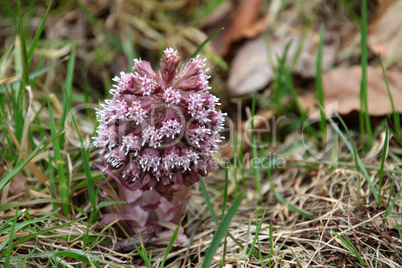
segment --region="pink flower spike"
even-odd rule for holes
[[[218,145],[222,138],[220,132],[223,128],[225,114],[215,109],[220,100],[209,92],[209,77],[204,69],[206,62],[198,57],[187,62],[180,67],[180,56],[178,51],[168,47],[163,53],[159,70],[154,71],[149,61],[139,60],[134,60],[133,73],[121,72],[119,77],[114,77],[115,84],[111,90],[113,98],[102,103],[97,111],[97,118],[99,122],[98,135],[92,139],[94,146],[100,149],[100,155],[105,164],[105,168],[108,174],[113,173],[123,186],[131,190],[147,190],[152,189],[161,194],[173,193],[180,187],[184,185],[189,186],[213,170],[215,164],[210,155],[217,151]],[[206,156],[208,160],[203,160]]]

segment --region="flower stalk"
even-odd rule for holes
[[[222,138],[220,132],[223,128],[225,114],[215,108],[220,104],[218,98],[209,92],[209,77],[204,69],[206,61],[196,57],[179,67],[181,58],[177,51],[169,48],[164,51],[160,64],[160,68],[156,73],[148,61],[134,59],[133,73],[122,73],[113,79],[116,83],[111,91],[113,98],[105,101],[97,112],[99,126],[93,144],[100,149],[100,157],[104,164],[103,170],[118,182],[120,198],[127,202],[118,208],[117,213],[108,214],[101,223],[109,223],[118,218],[125,230],[132,234],[138,233],[148,226],[156,227],[157,239],[163,240],[163,233],[158,231],[167,229],[174,230],[184,211],[186,202],[190,197],[189,187],[214,170],[216,164],[212,157],[217,150]],[[178,237],[185,245],[186,239],[181,229]]]

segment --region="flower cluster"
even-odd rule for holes
[[[179,68],[180,56],[177,51],[169,48],[164,51],[160,64],[160,69],[155,73],[149,62],[142,60],[134,60],[133,74],[121,72],[119,77],[113,78],[116,83],[111,91],[113,98],[105,101],[97,112],[99,126],[97,130],[98,136],[94,138],[94,145],[101,149],[100,154],[108,172],[113,172],[123,185],[131,191],[140,190],[144,191],[154,190],[161,194],[171,193],[181,186],[190,186],[199,180],[200,175],[205,176],[215,168],[215,163],[211,155],[215,153],[222,138],[219,132],[223,129],[224,113],[215,109],[220,100],[209,92],[209,77],[203,69],[206,62],[198,57],[190,60]]]

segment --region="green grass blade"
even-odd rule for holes
[[[390,130],[391,132],[397,140],[398,141],[401,146],[402,144],[402,140],[401,139],[396,132],[396,131],[391,128],[389,128],[389,132]]]
[[[144,261],[145,265],[147,268],[151,268],[151,263],[148,256],[147,257],[146,251],[144,254],[144,251],[140,249],[132,239],[127,233],[124,228],[123,228],[119,222],[117,222],[117,224],[126,236],[132,243],[137,252]],[[143,244],[141,239],[141,245],[143,248]]]
[[[119,204],[123,204],[127,202],[123,201],[116,201],[110,200],[112,201],[103,201],[98,204],[97,208],[99,209],[109,206]]]
[[[53,160],[49,152],[49,156],[48,167],[49,173],[48,177],[49,179],[50,195],[54,198],[56,199],[57,197],[57,190],[56,185],[54,172],[54,168],[52,164]],[[53,205],[54,209],[56,208],[54,202]]]
[[[234,178],[235,186],[235,190],[234,192],[236,196],[239,190],[238,173],[238,137],[237,133],[235,134],[234,143],[234,149],[233,166]]]
[[[27,59],[28,57],[28,62],[30,62],[34,53],[35,48],[42,32],[47,19],[49,13],[53,2],[53,0],[51,0],[45,13],[42,20],[40,25],[32,41],[30,48],[28,52]]]
[[[83,166],[86,177],[87,184],[89,197],[90,197],[91,207],[92,209],[90,221],[94,222],[97,214],[96,211],[96,198],[94,182],[89,162],[89,157],[88,153],[85,149],[84,143],[80,132],[73,112],[72,112],[72,108],[70,98],[66,90],[65,96],[67,105],[68,108],[71,112],[72,119],[80,140],[81,147],[82,161]]]
[[[64,163],[62,159],[59,142],[62,135],[60,137],[54,140],[53,143],[54,158],[57,168],[58,173],[59,191],[61,200],[63,203],[67,203],[69,200],[69,196],[67,184],[67,179],[65,175]],[[56,124],[55,123],[52,108],[50,102],[48,100],[49,121],[51,133],[52,138],[55,138],[57,134]],[[69,210],[67,205],[62,203],[62,208],[65,215],[68,216],[69,214]]]
[[[85,256],[87,254],[83,252],[70,251],[66,250],[61,250],[63,251],[58,251],[54,253],[54,256],[61,258],[65,258],[67,257],[72,258],[81,262],[81,263],[90,264],[90,263],[89,259]]]
[[[385,158],[386,160],[388,149],[388,125],[386,125],[385,139],[384,142],[382,156],[380,165],[379,178],[378,189],[378,193],[379,197],[377,205],[380,206],[382,199],[382,185],[384,168]]]
[[[243,146],[241,141],[240,140],[239,153],[239,158],[241,174],[242,182],[244,191],[245,190],[247,189],[245,174],[244,165],[244,161]]]
[[[224,240],[224,246],[222,256],[220,263],[220,266],[223,267],[224,267],[226,258],[227,246],[227,235],[225,235]]]
[[[252,158],[257,160],[258,156],[257,147],[255,134],[254,129],[254,119],[255,111],[256,93],[254,93],[252,102],[251,121],[251,142]],[[261,181],[261,175],[258,169],[253,165],[252,164],[254,179],[254,181],[258,196],[258,202],[262,202]]]
[[[168,245],[165,251],[163,259],[161,264],[160,267],[163,268],[166,260],[170,251],[172,248],[178,234],[183,218],[182,218],[178,224],[176,229],[172,236],[171,240],[170,240]]]
[[[350,151],[354,155],[356,163],[356,168],[361,171],[368,182],[377,203],[380,201],[378,201],[379,199],[378,194],[372,181],[370,176],[369,175],[365,166],[362,162],[360,157],[355,146],[352,143],[352,138],[348,129],[345,123],[338,113],[334,111],[334,113],[337,117],[343,126],[348,136],[349,140],[349,142],[343,134],[339,136],[341,136],[347,145]],[[335,124],[331,117],[330,119],[329,119],[333,127]],[[338,128],[337,132],[340,129]],[[338,132],[338,134],[340,133],[342,132]]]
[[[194,53],[189,57],[191,58],[195,58],[205,45],[217,34],[225,28],[221,28],[219,29],[212,34],[202,43],[198,47]]]
[[[126,38],[122,41],[123,43],[122,44],[124,51],[125,56],[126,55],[127,60],[131,66],[132,62],[133,64],[133,59],[138,58],[137,52],[136,52],[134,39],[135,35],[133,33],[132,27],[128,25],[126,25],[125,30]]]
[[[356,23],[360,25],[361,23],[361,21],[359,17],[353,9],[353,7],[351,5],[351,1],[349,0],[341,0],[346,7],[349,13],[356,22]]]
[[[199,184],[208,209],[212,218],[214,221],[217,226],[218,224],[218,220],[214,210],[207,191],[204,183],[202,179],[200,179]]]
[[[27,56],[25,35],[23,19],[22,12],[21,4],[21,0],[17,0],[18,12],[18,25],[19,35],[21,43],[21,57],[23,70],[22,75],[22,79],[24,82],[25,86],[29,85],[29,68]],[[22,90],[16,95],[18,95],[18,99],[20,98],[19,97],[22,92]]]
[[[227,233],[226,233],[238,247],[244,251],[245,249],[245,247],[234,237],[233,236],[228,230]],[[259,255],[253,252],[250,254],[257,258],[259,258]]]
[[[386,211],[385,211],[384,215],[383,224],[385,224],[388,219],[389,215],[390,215],[395,204],[398,199],[400,194],[402,190],[402,186],[397,193],[395,197],[392,201],[390,205],[389,206],[389,202],[388,202]],[[395,181],[395,176],[394,179]],[[391,194],[390,195],[391,197]]]
[[[374,139],[372,131],[371,123],[370,119],[368,103],[368,96],[367,73],[368,57],[367,34],[367,0],[362,0],[361,13],[361,22],[360,26],[361,30],[361,66],[362,76],[360,93],[361,99],[360,120],[364,120],[366,128],[369,137],[370,143],[370,147],[373,143]],[[362,144],[364,149],[364,135],[362,135]],[[363,122],[360,123],[363,124]]]
[[[297,264],[298,267],[302,268],[302,265],[294,252],[292,248],[290,248],[291,251],[296,260]]]
[[[394,220],[398,231],[401,243],[402,243],[402,232],[399,224],[396,219],[396,217]]]
[[[277,57],[277,60],[279,64],[279,68],[280,76],[283,77],[285,86],[289,91],[295,104],[297,112],[299,113],[302,122],[306,122],[307,120],[307,116],[306,114],[303,110],[300,104],[296,91],[292,82],[291,76],[288,72],[285,67],[286,63],[286,52],[282,58]],[[306,131],[313,137],[316,137],[316,135],[312,128],[310,124],[307,124],[305,127]],[[289,47],[290,43],[288,43],[287,47]]]
[[[38,245],[38,241],[36,238],[35,244],[33,248],[30,253],[26,255],[26,256],[19,265],[18,268],[22,268],[26,267],[26,261],[27,263],[28,259],[30,259],[33,254],[37,249]]]
[[[395,108],[394,102],[393,100],[392,93],[391,93],[387,77],[386,76],[385,69],[380,55],[380,62],[381,64],[383,77],[386,85],[387,91],[389,96],[390,102],[392,109],[392,115],[394,122],[397,135],[398,137],[400,134],[400,120],[399,113]]]
[[[339,240],[341,240],[344,245],[354,254],[359,261],[361,265],[366,266],[366,264],[361,257],[357,249],[349,239],[345,236],[341,236],[336,232],[332,229],[330,230],[337,236]]]
[[[259,258],[261,262],[262,268],[263,268],[267,267],[265,265],[264,259],[262,255],[260,242],[259,239],[257,243],[258,249]]]
[[[4,240],[0,243],[0,251],[2,251],[9,242],[10,237],[7,235],[10,234],[11,230],[16,224],[14,224],[14,219],[17,218],[18,218],[24,214],[24,212],[18,213],[17,214],[18,210],[16,210],[16,214],[11,218],[3,223],[2,223],[1,227],[1,231],[0,233],[5,235],[6,236]],[[0,255],[0,259],[6,255],[7,255],[7,250]],[[19,207],[19,204],[17,204],[17,207]],[[11,225],[11,227],[8,226]]]
[[[6,65],[3,65],[6,60],[9,56],[11,52],[14,48],[14,44],[13,44],[9,46],[5,52],[2,53],[4,54],[0,56],[0,77],[5,77],[4,73],[5,71],[4,66]]]
[[[151,257],[152,251],[151,251],[149,256],[148,257],[147,252],[143,242],[141,236],[139,237],[140,241],[141,247],[142,252],[146,258],[144,261],[145,261],[147,267],[150,267],[151,265],[151,261],[149,260],[153,259]]]
[[[317,54],[316,73],[316,84],[317,96],[319,104],[323,107],[325,107],[324,98],[324,93],[322,77],[322,60],[323,56],[324,36],[324,26],[325,25],[321,24],[319,30],[319,42]],[[326,117],[324,112],[320,110],[320,115],[321,119],[320,121],[320,125],[322,140],[325,140],[326,134]]]
[[[66,127],[65,126],[65,121],[68,111],[71,98],[72,88],[73,79],[74,75],[75,55],[76,48],[77,47],[73,46],[67,66],[67,72],[64,86],[65,94],[63,94],[67,97],[63,99],[63,111],[64,111],[61,117],[59,125],[62,128]],[[64,136],[63,134],[60,138],[60,145],[64,144]]]
[[[248,251],[248,247],[250,235],[250,230],[252,221],[252,217],[250,217],[247,229],[247,235],[245,240],[246,244],[245,242],[246,245],[244,246],[243,253],[244,257],[246,255]],[[250,252],[252,252],[251,249]]]
[[[203,262],[201,266],[203,268],[209,268],[216,251],[218,249],[221,240],[225,234],[231,222],[237,211],[243,197],[243,195],[239,194],[235,199],[232,204],[230,208],[222,221],[219,225],[210,245],[207,250],[206,254],[205,254]]]
[[[6,256],[4,264],[4,267],[9,267],[10,263],[11,251],[12,251],[13,239],[16,232],[17,221],[19,208],[19,204],[16,209],[15,215],[13,219],[13,223],[11,227],[11,229],[8,236],[8,247],[6,251]]]
[[[256,233],[253,240],[252,245],[251,245],[249,253],[247,255],[248,258],[250,258],[251,253],[254,247],[259,235],[260,230],[262,226],[262,224],[264,220],[267,209],[267,208],[265,209],[260,221],[259,222],[259,223],[256,229]]]
[[[227,200],[228,192],[229,177],[228,172],[228,168],[225,162],[225,179],[224,192],[223,196],[224,200],[223,200],[221,216],[221,222],[225,214]]]
[[[268,267],[271,267],[271,262],[274,255],[273,242],[273,228],[272,221],[270,221],[269,226],[269,234],[270,250],[270,255],[269,260]]]

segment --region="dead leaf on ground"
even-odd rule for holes
[[[319,39],[318,34],[311,31],[303,41],[302,33],[296,33],[281,37],[271,36],[269,42],[269,47],[266,40],[261,36],[253,40],[248,41],[245,45],[240,48],[234,58],[230,68],[228,81],[229,91],[230,95],[237,96],[254,92],[261,89],[272,81],[273,77],[273,71],[270,66],[269,59],[270,57],[276,70],[278,66],[276,55],[282,57],[284,53],[286,44],[292,42],[288,51],[287,58],[288,65],[290,65],[297,52],[300,45],[303,44],[301,52],[295,68],[295,73],[307,78],[315,77],[316,71],[316,57]],[[334,62],[338,47],[337,43],[333,37],[331,42],[326,42],[323,53],[323,62],[322,66],[324,70],[329,68]],[[327,36],[331,38],[331,33],[328,31]]]
[[[360,66],[347,67],[339,68],[331,72],[323,74],[324,95],[325,101],[325,108],[328,114],[333,115],[332,109],[336,111],[341,115],[345,115],[351,112],[360,110],[360,94],[361,70]],[[385,82],[383,76],[381,66],[368,66],[368,102],[369,114],[372,116],[384,116],[392,113],[392,108]],[[402,73],[392,70],[387,70],[386,74],[395,108],[400,113],[402,113]],[[320,116],[316,105],[317,101],[315,97],[313,102],[311,97],[309,98],[303,98],[299,101],[304,108],[316,112],[309,117],[311,119],[316,119]]]
[[[27,179],[23,174],[19,173],[9,182],[8,187],[4,188],[0,193],[1,197],[1,201],[2,203],[6,201],[8,199],[6,198],[11,198],[18,195],[25,193],[27,189]],[[2,177],[6,171],[0,163],[0,177]],[[6,194],[6,196],[2,195]]]
[[[231,47],[233,43],[245,38],[248,39],[253,38],[259,35],[262,31],[266,29],[267,25],[267,20],[268,16],[266,15],[259,20],[259,16],[262,10],[262,0],[245,0],[237,6],[234,12],[232,19],[231,24],[226,32],[224,37],[225,53],[227,53]]]
[[[376,18],[369,24],[368,33],[368,39],[371,49],[376,53],[381,54],[383,58],[395,58],[392,60],[400,59],[402,55],[402,0],[379,0],[378,12]]]
[[[13,196],[18,195],[24,193],[27,189],[27,178],[21,174],[18,174],[11,180],[10,185],[9,192],[9,196]]]

